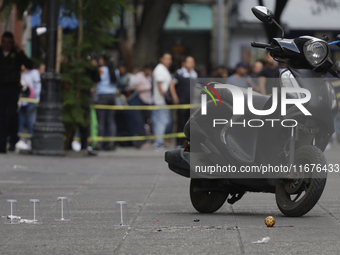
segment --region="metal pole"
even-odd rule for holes
[[[62,107],[60,101],[60,84],[61,76],[55,72],[56,64],[56,53],[57,33],[59,10],[59,5],[58,0],[48,0],[47,38],[46,61],[46,72],[41,76],[42,84],[42,89],[40,98],[40,102],[37,109],[37,120],[34,126],[34,134],[32,140],[32,153],[40,155],[64,155],[64,144],[63,140],[64,136],[64,127],[62,121],[61,113]]]
[[[224,10],[225,6],[224,5],[225,0],[215,0],[217,1],[218,15],[218,26],[217,45],[217,59],[218,65],[223,65],[224,63],[224,29],[225,21],[224,14],[225,16]]]

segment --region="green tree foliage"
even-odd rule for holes
[[[89,118],[87,111],[91,103],[90,90],[93,86],[93,82],[88,75],[88,71],[94,68],[87,58],[94,53],[101,53],[106,47],[111,46],[115,43],[114,39],[106,32],[113,27],[113,17],[120,15],[121,6],[126,7],[126,0],[60,0],[59,3],[76,16],[79,22],[79,26],[77,30],[66,33],[63,37],[63,61],[61,70],[63,82],[62,83],[61,94],[63,109],[63,118],[67,131],[69,131],[80,125],[85,126],[89,124]],[[22,17],[25,11],[32,12],[32,6],[38,4],[43,7],[47,2],[47,0],[33,0],[29,1],[17,0],[3,0],[0,11],[4,11],[14,5],[17,5],[18,14],[18,18]]]
[[[120,14],[120,5],[125,3],[121,0],[103,0],[99,1],[93,0],[79,0],[75,1],[66,1],[65,5],[66,9],[73,11],[79,21],[79,29],[63,36],[63,54],[66,60],[62,65],[62,74],[64,83],[62,88],[63,120],[67,127],[72,124],[86,126],[89,121],[86,112],[90,104],[90,89],[94,84],[88,75],[88,71],[94,68],[88,60],[88,56],[94,53],[100,53],[107,47],[113,45],[114,39],[105,31],[113,26],[112,21],[113,17]]]

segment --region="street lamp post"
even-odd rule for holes
[[[60,101],[60,84],[61,76],[55,72],[56,64],[56,51],[57,33],[59,10],[59,5],[58,0],[48,0],[47,38],[46,45],[46,72],[41,76],[42,84],[41,98],[37,110],[37,120],[34,126],[34,133],[32,139],[32,153],[39,155],[51,155],[60,156],[64,155],[64,128],[61,116],[62,107]]]

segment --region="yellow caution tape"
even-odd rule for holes
[[[184,109],[199,108],[201,104],[181,104],[179,105],[159,105],[161,106],[155,105],[131,105],[133,106],[128,105],[124,106],[112,105],[93,105],[90,107],[92,107],[96,109],[117,110],[151,110],[170,109]],[[35,103],[35,104],[39,103],[39,100],[27,98],[20,98],[20,101],[23,102]]]
[[[31,134],[25,133],[19,133],[18,136],[22,138],[30,138],[33,136]]]
[[[338,80],[330,83],[334,86],[332,87],[339,87],[340,85],[340,81]]]
[[[151,110],[170,109],[182,109],[199,108],[200,106],[200,104],[190,105],[192,104],[184,104],[180,105],[159,105],[161,106],[155,105],[144,105],[136,106],[138,105],[127,106],[107,105],[93,105],[92,107],[96,109],[100,109],[119,110]]]
[[[154,140],[160,138],[165,138],[163,139],[172,138],[182,138],[186,137],[184,133],[174,133],[170,134],[155,136],[136,136],[116,137],[97,137],[89,138],[88,141],[93,142],[110,142],[117,141],[115,142],[131,141],[135,141]]]
[[[165,138],[163,139],[172,138],[184,138],[185,136],[186,135],[182,132],[180,133],[175,133],[162,135],[154,136],[135,136],[115,137],[98,137],[88,138],[88,141],[91,142],[112,142],[135,141],[154,140],[160,138]],[[30,138],[33,136],[32,135],[25,133],[18,133],[19,137],[26,138]],[[80,140],[79,138],[75,138],[74,140]]]
[[[25,102],[38,104],[39,102],[39,100],[30,98],[25,98],[21,97],[20,100],[21,102]]]
[[[187,104],[181,105],[164,105],[158,106],[154,105],[132,106],[127,106],[105,105],[92,105],[92,107],[96,109],[119,110],[148,110],[171,109],[184,109],[197,108],[201,106],[198,104],[193,105]],[[90,142],[99,142],[122,141],[133,141],[154,140],[160,138],[181,138],[185,137],[184,133],[175,133],[158,136],[136,136],[114,137],[95,137],[87,139]],[[39,103],[39,100],[27,98],[20,98],[20,101],[24,102],[35,103]],[[19,137],[26,138],[31,138],[32,135],[25,133],[19,133]],[[79,141],[79,138],[74,139]]]

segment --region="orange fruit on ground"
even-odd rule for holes
[[[270,216],[269,216],[265,218],[265,223],[267,227],[273,227],[275,225],[275,221],[274,217]]]

